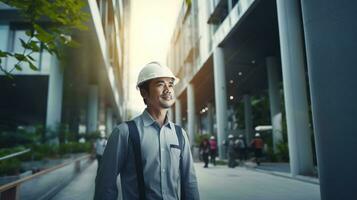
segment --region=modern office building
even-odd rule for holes
[[[277,151],[276,146],[282,139],[282,112],[285,112],[290,162],[290,170],[293,177],[301,175],[311,175],[314,171],[312,138],[315,140],[318,174],[320,181],[322,199],[350,199],[354,197],[357,162],[354,158],[357,150],[357,137],[354,123],[357,118],[356,93],[357,79],[353,76],[357,73],[355,52],[357,48],[356,2],[348,1],[322,1],[294,0],[288,1],[276,0],[192,0],[183,2],[172,38],[167,61],[176,75],[182,79],[175,89],[177,98],[174,110],[176,123],[186,126],[192,142],[196,134],[204,129],[206,133],[216,135],[220,145],[219,156],[224,157],[222,142],[227,138],[228,133],[237,132],[231,110],[236,104],[244,103],[244,133],[248,140],[253,137],[253,130],[251,96],[259,94],[267,94],[269,100],[274,152]],[[281,92],[284,97],[284,107],[281,106]]]
[[[127,96],[124,89],[128,83],[128,69],[130,5],[130,0],[87,0],[85,9],[89,14],[89,18],[86,24],[89,30],[83,31],[77,31],[70,37],[81,44],[78,48],[66,48],[66,56],[61,61],[44,50],[34,55],[39,71],[34,71],[25,66],[22,71],[13,70],[14,79],[9,78],[0,72],[0,120],[1,130],[14,130],[19,127],[32,128],[37,125],[44,125],[48,130],[55,129],[62,124],[68,125],[69,130],[75,132],[94,132],[100,130],[110,133],[114,124],[126,118],[126,112],[124,108]],[[25,29],[26,23],[17,10],[3,3],[0,3],[0,50],[15,52],[23,51],[19,38],[26,39]],[[6,70],[12,69],[15,61],[11,59],[4,59],[2,64]]]

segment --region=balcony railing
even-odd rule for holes
[[[228,1],[226,0],[211,0],[211,4],[210,4],[212,9],[211,10],[211,14],[209,18],[207,23],[211,24],[215,24],[217,25],[221,23],[225,19],[228,14]]]
[[[88,166],[88,161],[92,160],[90,155],[86,155],[76,159],[56,166],[42,171],[32,175],[25,177],[13,182],[7,184],[0,187],[0,200],[16,200],[20,199],[25,196],[29,199],[46,199],[54,193],[60,189],[62,189],[58,187],[63,187],[68,184],[68,182],[72,180],[73,174],[66,174],[64,178],[63,169],[73,166],[73,170],[75,174],[81,171],[81,163],[83,166]],[[52,181],[47,180],[43,181],[46,182],[46,187],[40,188],[38,179],[44,177],[45,175],[49,175]],[[21,188],[21,186],[26,184],[31,187],[34,194],[19,194],[25,192]],[[33,188],[33,184],[37,188],[35,189]],[[56,179],[52,178],[54,177],[59,177]],[[63,181],[61,184],[61,180]],[[60,173],[62,174],[55,174]]]

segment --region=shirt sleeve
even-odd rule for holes
[[[182,133],[185,141],[183,150],[182,154],[183,164],[183,179],[184,183],[183,184],[185,188],[186,198],[188,200],[200,200],[198,188],[198,184],[194,167],[194,164],[190,148],[190,144],[186,133],[182,128]]]
[[[117,175],[121,172],[125,162],[127,154],[128,138],[127,124],[121,124],[115,128],[109,138],[101,160],[101,164],[97,171],[97,175],[95,181],[95,191],[94,200],[116,200],[118,195],[117,180]]]

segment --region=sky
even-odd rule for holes
[[[145,107],[139,92],[135,87],[139,71],[146,64],[153,61],[158,61],[166,64],[166,59],[171,37],[172,36],[178,13],[182,5],[182,0],[131,0],[131,6],[130,55],[129,66],[130,64],[130,79],[129,106],[132,111],[134,116],[142,112]]]

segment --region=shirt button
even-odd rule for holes
[[[162,171],[164,174],[165,170],[165,169],[163,169]]]

